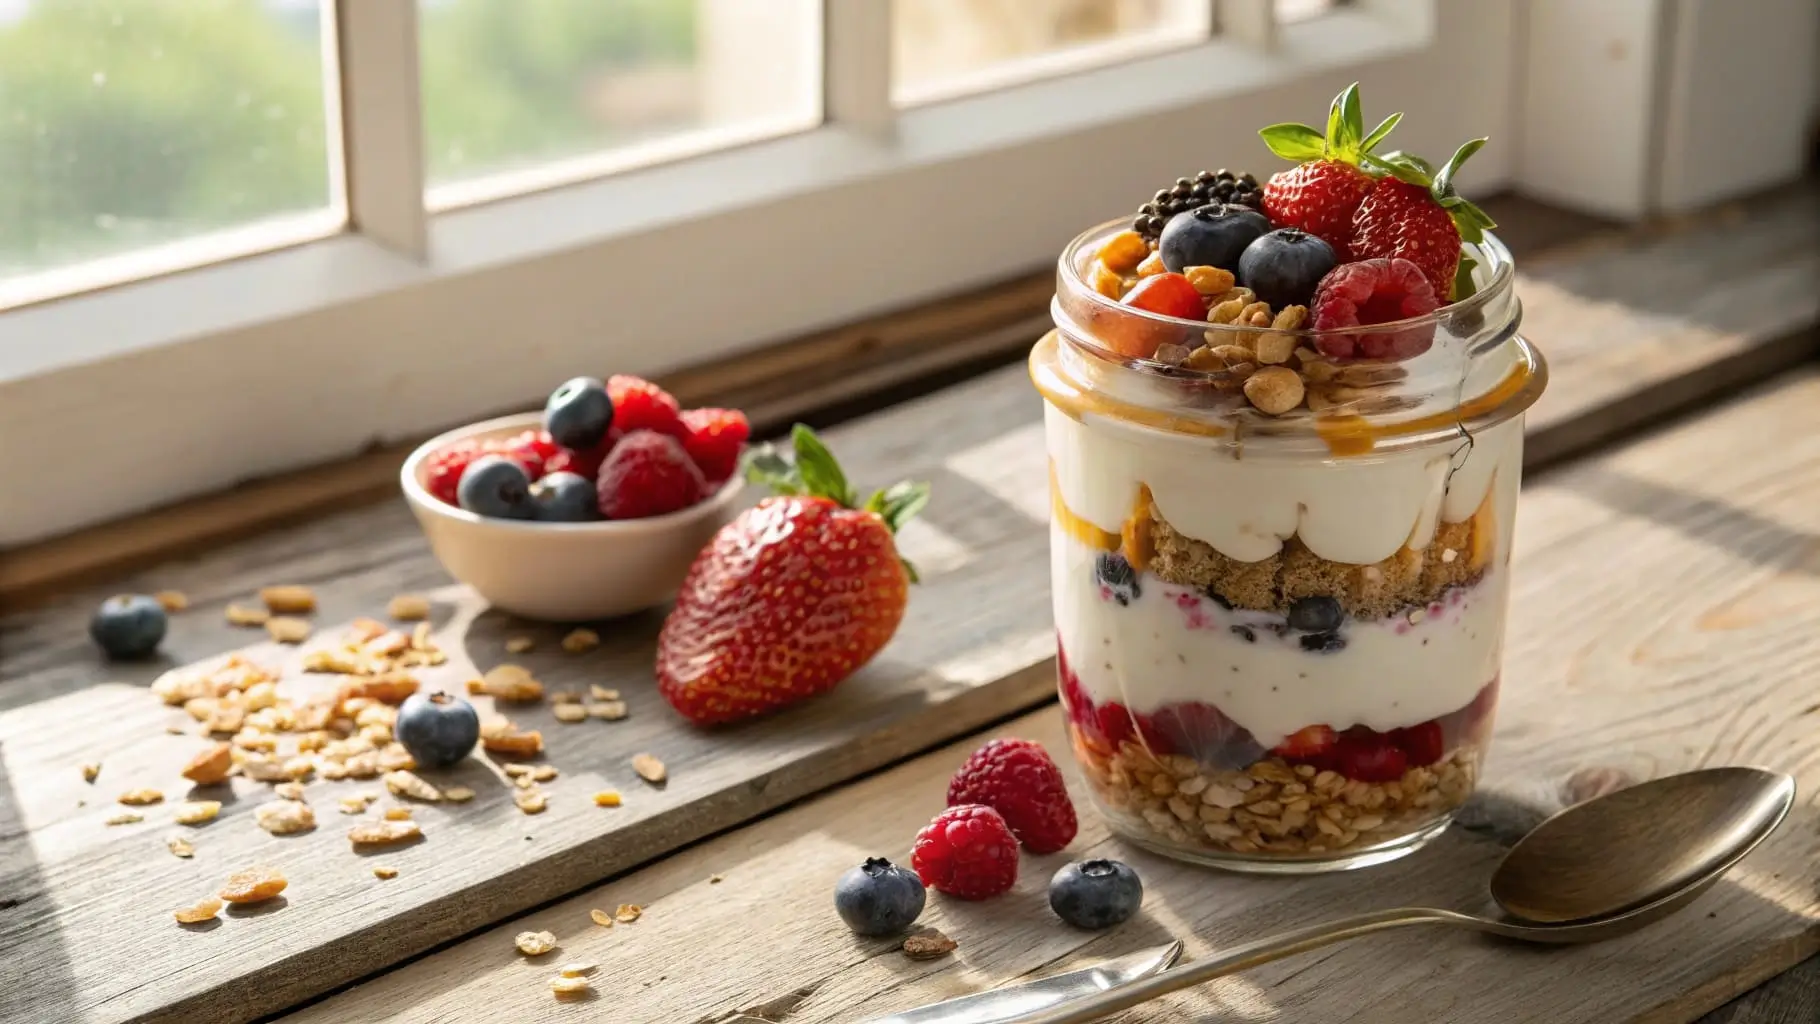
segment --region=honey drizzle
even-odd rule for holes
[[[1121,549],[1123,539],[1120,534],[1109,532],[1078,516],[1067,507],[1058,481],[1053,459],[1049,463],[1049,474],[1052,503],[1052,513],[1056,522],[1068,535],[1089,548],[1101,551],[1112,551]]]
[[[1497,386],[1460,404],[1454,409],[1390,423],[1374,424],[1357,415],[1317,416],[1313,428],[1337,458],[1370,453],[1380,440],[1454,426],[1461,421],[1487,415],[1518,396],[1528,387],[1535,373],[1528,361],[1518,363]],[[1178,416],[1103,395],[1086,393],[1056,368],[1054,351],[1059,343],[1059,333],[1052,329],[1033,347],[1028,368],[1034,387],[1055,407],[1078,422],[1089,412],[1163,431],[1194,436],[1215,437],[1231,433],[1226,427],[1202,420]]]

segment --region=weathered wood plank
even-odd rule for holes
[[[626,722],[557,724],[546,705],[509,713],[524,726],[542,729],[562,777],[546,785],[551,809],[533,818],[518,812],[505,785],[471,763],[448,777],[480,791],[473,803],[419,809],[427,841],[375,858],[352,855],[335,799],[377,783],[315,782],[308,789],[320,826],[310,834],[274,839],[254,827],[252,810],[269,788],[238,779],[221,820],[195,831],[196,858],[181,862],[164,850],[174,803],[188,788],[176,773],[203,740],[165,734],[166,725],[197,726],[143,690],[158,670],[248,642],[222,621],[222,605],[273,582],[315,583],[324,624],[383,613],[389,595],[445,583],[399,507],[361,511],[134,580],[127,587],[186,589],[196,605],[175,619],[164,662],[122,672],[100,663],[72,609],[47,610],[7,622],[5,679],[0,684],[0,929],[0,1021],[244,1020],[294,1003],[410,955],[1040,701],[1051,687],[1041,668],[1054,647],[1044,588],[1043,534],[992,496],[940,467],[942,461],[1037,415],[1034,393],[981,402],[1001,381],[984,381],[830,435],[870,475],[933,477],[941,501],[901,539],[925,578],[894,646],[840,691],[784,717],[714,733],[689,728],[652,692],[650,663],[656,613],[607,624],[602,647],[579,657],[557,648],[562,629],[526,627],[484,610],[463,588],[448,588],[437,636],[452,663],[420,674],[426,685],[453,686],[503,660],[531,666],[551,690],[615,686],[632,707]],[[289,906],[186,934],[169,917],[250,863],[272,863],[290,875]],[[167,804],[143,809],[145,824],[106,828],[117,794],[139,786],[163,790]],[[634,777],[627,760],[647,750],[669,764],[669,784],[653,789]],[[603,787],[626,793],[623,809],[596,809],[590,795]],[[536,651],[509,657],[504,642],[518,633],[538,639]],[[300,656],[262,644],[249,652],[265,665]],[[379,858],[402,873],[382,883],[371,872]],[[77,773],[85,761],[104,765],[93,786]],[[977,601],[993,593],[1022,594],[1019,600]]]
[[[1450,934],[1391,934],[1287,960],[1161,1003],[1137,1019],[1441,1020],[1456,1021],[1689,1021],[1820,949],[1820,693],[1810,681],[1820,666],[1820,574],[1820,376],[1804,375],[1755,398],[1545,478],[1523,494],[1512,625],[1487,793],[1464,816],[1472,823],[1408,860],[1367,872],[1294,881],[1227,876],[1175,865],[1122,846],[1091,813],[1066,854],[1027,859],[1015,894],[976,905],[933,896],[927,920],[961,943],[955,959],[913,964],[884,943],[855,940],[834,917],[828,892],[837,873],[871,853],[903,858],[913,834],[942,803],[946,777],[981,737],[970,738],[472,938],[286,1018],[299,1024],[345,1020],[455,1020],[479,1006],[510,1007],[514,1020],[570,1020],[545,987],[553,966],[518,957],[510,939],[520,929],[551,929],[564,945],[548,962],[599,961],[599,1005],[622,1020],[702,1021],[805,991],[789,1022],[848,1021],[1183,937],[1194,953],[1323,917],[1407,902],[1486,908],[1485,880],[1507,842],[1562,801],[1589,769],[1613,768],[1644,777],[1707,765],[1760,762],[1798,775],[1802,804],[1779,833],[1683,915],[1634,936],[1592,947],[1538,950]],[[1072,932],[1053,921],[1040,894],[1049,874],[1067,859],[1092,854],[1118,855],[1135,863],[1148,884],[1145,915],[1105,936]],[[1064,749],[1057,711],[1051,707],[1003,729]],[[639,923],[603,930],[590,923],[588,909],[626,902],[647,908]],[[999,444],[993,458],[1040,464],[1041,453]]]

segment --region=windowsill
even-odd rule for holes
[[[1382,15],[1345,10],[1285,27],[1276,53],[1262,53],[1236,42],[1218,41],[903,111],[895,137],[887,139],[832,125],[571,185],[442,212],[430,224],[429,261],[420,263],[356,234],[331,237],[0,314],[0,384],[200,337],[291,317],[498,266],[529,261],[758,205],[791,200],[863,181],[1244,94],[1332,67],[1380,59],[1424,45],[1406,26]],[[532,189],[575,172],[559,168],[522,183]],[[190,244],[199,253],[209,252],[209,239]]]

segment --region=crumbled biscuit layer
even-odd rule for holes
[[[1340,601],[1348,615],[1362,619],[1382,618],[1436,601],[1451,587],[1473,585],[1483,574],[1485,566],[1473,555],[1488,545],[1474,543],[1479,522],[1489,529],[1489,520],[1480,517],[1460,523],[1440,523],[1429,546],[1418,550],[1405,547],[1391,557],[1369,566],[1329,561],[1313,553],[1298,537],[1291,537],[1277,554],[1257,562],[1243,562],[1223,555],[1208,544],[1180,533],[1158,514],[1153,503],[1146,510],[1151,551],[1145,570],[1165,581],[1206,591],[1239,608],[1286,614],[1290,604],[1302,597],[1331,596]]]

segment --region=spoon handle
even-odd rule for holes
[[[1112,1013],[1144,1003],[1159,996],[1295,954],[1367,934],[1417,924],[1455,924],[1475,927],[1475,919],[1447,911],[1427,908],[1399,908],[1356,915],[1297,929],[1231,948],[1216,955],[1180,965],[1140,981],[1128,983],[1049,1010],[1018,1018],[1014,1024],[1087,1024]]]

